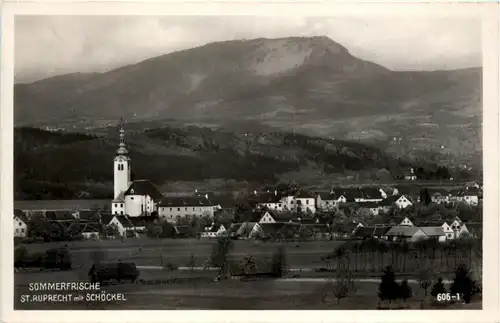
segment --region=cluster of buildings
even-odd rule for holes
[[[419,226],[409,219],[404,223],[396,223],[394,230],[388,226],[370,228],[360,222],[356,223],[340,224],[335,227],[324,222],[314,214],[336,210],[340,205],[353,204],[373,215],[389,211],[393,208],[406,209],[419,201],[418,195],[405,193],[403,188],[349,187],[314,192],[299,190],[295,192],[280,192],[276,190],[255,191],[248,197],[253,204],[253,209],[241,223],[212,224],[201,233],[201,237],[212,237],[229,233],[242,238],[280,233],[282,231],[288,235],[303,230],[312,231],[316,236],[345,237],[353,235],[357,228],[364,227],[359,233],[372,231],[376,236],[393,237],[396,232],[401,236],[432,236],[439,233],[439,240],[457,238],[460,230],[450,229],[448,222],[433,225]],[[188,196],[166,196],[161,193],[156,185],[147,179],[131,180],[131,160],[124,138],[124,129],[120,124],[119,135],[119,144],[113,164],[114,172],[114,197],[110,204],[111,214],[105,214],[95,211],[81,209],[77,211],[57,210],[43,210],[38,213],[52,225],[59,225],[65,230],[72,230],[77,223],[81,234],[86,238],[99,236],[107,226],[114,225],[122,236],[133,235],[144,232],[147,226],[159,219],[171,222],[179,236],[186,232],[185,228],[176,225],[179,219],[190,217],[212,218],[222,207],[213,203],[210,193],[197,192]],[[471,205],[478,205],[482,198],[481,187],[477,185],[469,185],[461,189],[449,191],[442,189],[428,190],[431,201],[435,203],[454,203],[461,202]],[[26,236],[28,219],[33,210],[14,210],[14,236],[21,237]],[[280,220],[280,213],[293,213],[297,217]],[[442,233],[437,229],[424,229],[442,227]]]

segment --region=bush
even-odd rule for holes
[[[438,294],[446,293],[446,289],[444,285],[443,280],[442,278],[438,278],[437,282],[434,284],[431,290],[431,294],[433,297],[437,297]]]
[[[24,267],[27,263],[29,259],[29,256],[27,248],[23,245],[21,245],[14,250],[14,264],[15,268]]]
[[[478,292],[478,289],[476,283],[470,276],[469,271],[465,265],[460,265],[456,270],[454,280],[450,289],[451,294],[458,294],[456,293],[462,294],[463,299],[465,303],[470,303],[472,296]]]
[[[381,278],[381,282],[379,286],[379,290],[378,294],[380,301],[388,300],[391,302],[399,297],[399,286],[395,279],[395,275],[393,270],[391,266],[387,266]]]

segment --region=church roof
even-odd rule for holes
[[[155,184],[148,180],[137,180],[132,182],[128,189],[125,191],[124,195],[140,195],[144,196],[148,195],[152,198],[155,199],[159,199],[163,196]]]

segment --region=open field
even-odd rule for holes
[[[142,309],[146,310],[191,309],[251,310],[304,309],[316,310],[327,309],[376,309],[378,305],[377,291],[379,282],[356,282],[356,290],[338,304],[336,300],[328,296],[323,300],[327,282],[313,281],[309,282],[279,279],[275,280],[262,280],[249,282],[230,280],[225,280],[218,282],[189,282],[166,285],[144,285],[130,284],[106,286],[101,288],[109,293],[123,293],[126,300],[122,301],[96,302],[44,303],[20,303],[20,294],[31,294],[26,285],[16,286],[15,291],[15,309],[40,309],[42,305],[44,309],[80,309],[111,310],[121,309],[134,310]],[[410,282],[413,292],[412,298],[407,302],[406,308],[419,309],[424,295],[418,285]],[[453,305],[447,304],[441,308],[447,309],[481,309],[481,301],[477,300],[468,305],[458,304]],[[435,308],[437,305],[430,305],[430,296],[426,302],[425,308]],[[87,292],[72,292],[73,295],[86,295]],[[393,309],[401,306],[402,302],[391,305]],[[58,281],[67,281],[59,278]]]

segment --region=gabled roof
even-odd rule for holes
[[[264,192],[266,193],[260,193],[253,197],[257,203],[263,203],[261,204],[268,203],[279,203],[281,198],[281,197],[273,192],[274,193],[270,193]]]
[[[100,215],[98,212],[95,211],[86,210],[82,211],[78,211],[80,220],[92,220],[97,219],[101,216]]]
[[[259,225],[255,222],[244,222],[238,229],[236,233],[241,236],[250,234],[250,233],[256,225]]]
[[[124,228],[132,228],[133,226],[132,222],[131,222],[127,216],[123,215],[115,215],[114,217],[117,219]]]
[[[161,207],[192,207],[209,206],[213,206],[212,202],[204,197],[192,196],[185,196],[183,197],[163,197],[160,201],[158,205]]]
[[[357,198],[362,198],[363,196],[359,188],[335,188],[330,192],[332,196],[333,195],[335,200],[339,199],[342,196],[344,196],[348,202],[354,201]]]
[[[398,195],[393,195],[388,197],[380,202],[379,201],[379,206],[390,206],[397,201],[403,196],[411,202],[411,200],[408,196],[400,194],[396,194]]]
[[[139,195],[144,196],[149,195],[151,198],[156,200],[162,198],[162,194],[161,193],[155,184],[148,180],[137,180],[132,182],[128,189],[125,191],[124,195]]]
[[[361,194],[364,199],[383,199],[382,194],[378,188],[372,187],[362,187],[361,189],[360,187]]]
[[[116,215],[110,214],[101,214],[101,223],[104,225],[108,225],[115,216]]]
[[[28,218],[25,213],[25,212],[19,209],[14,209],[14,218],[16,217],[26,224],[27,224],[28,220]]]
[[[86,223],[84,227],[81,231],[83,234],[83,232],[88,233],[93,233],[97,232],[97,233],[101,232],[101,227],[102,227],[100,223],[92,222],[88,223]]]
[[[125,192],[121,192],[112,202],[113,203],[123,203],[125,200]]]
[[[45,214],[46,219],[51,221],[66,222],[74,221],[76,219],[75,218],[70,211],[46,211]]]
[[[423,226],[418,227],[428,236],[430,237],[439,236],[445,236],[443,228],[440,226],[431,226],[429,227]]]
[[[386,235],[391,236],[396,236],[411,237],[417,233],[420,229],[417,227],[398,226],[394,226],[388,231]]]
[[[301,190],[296,194],[295,193],[295,198],[300,199],[306,199],[315,198],[315,196],[311,193],[307,191]]]

